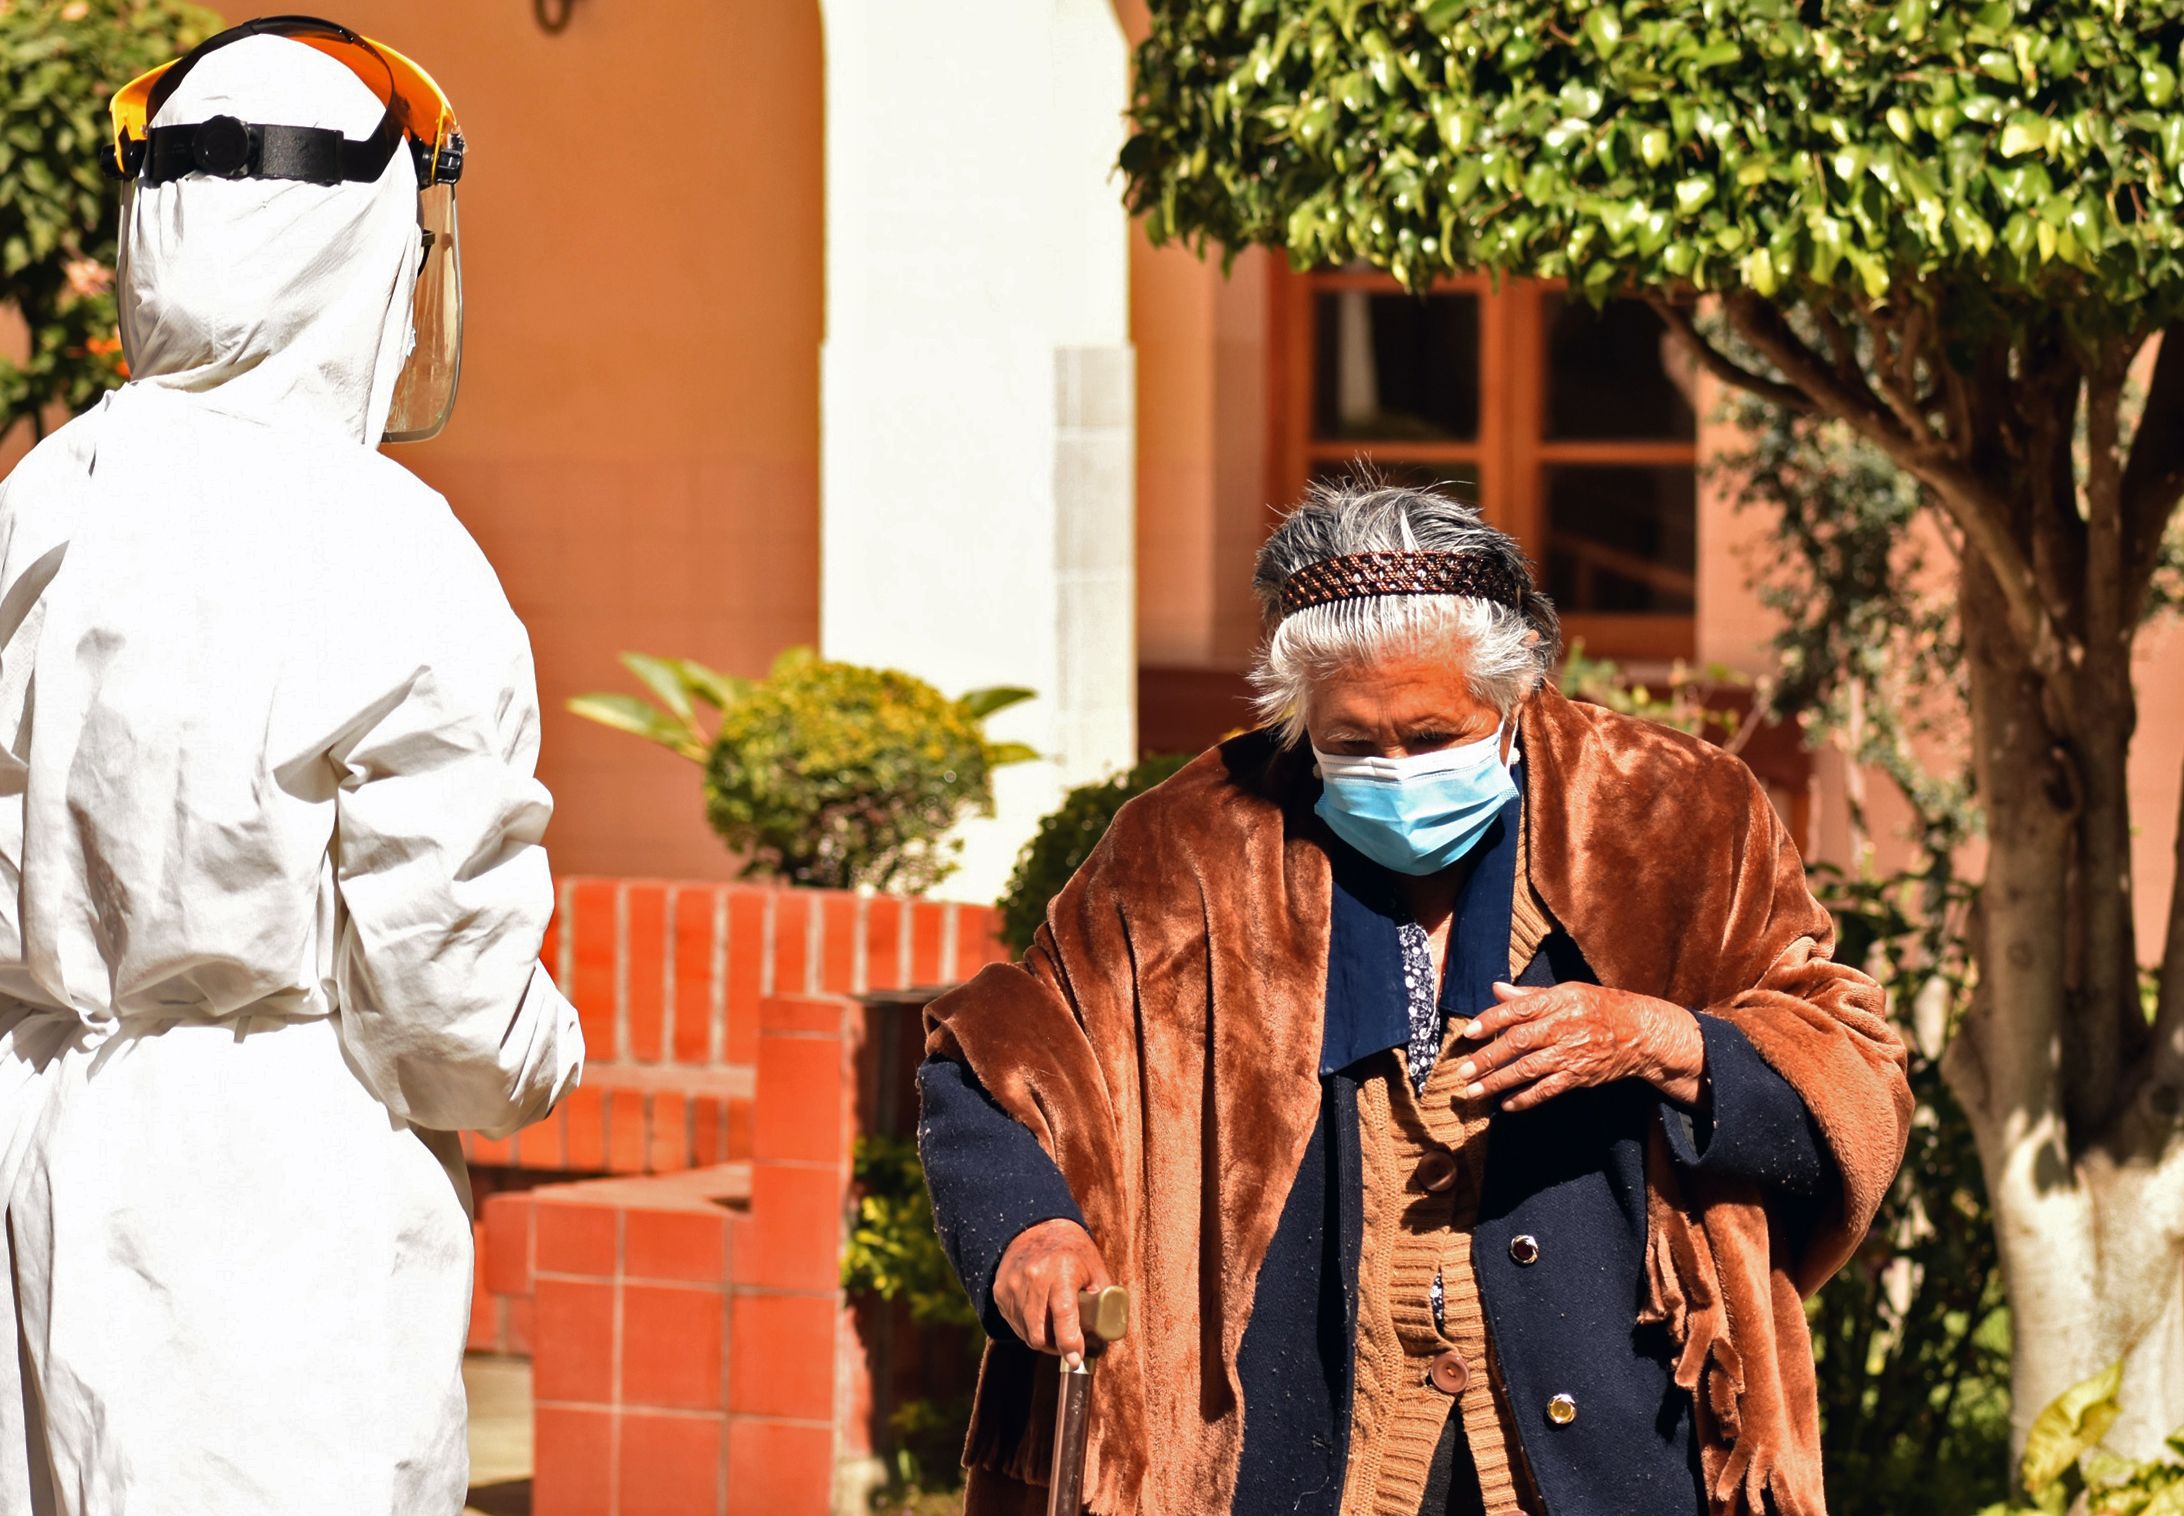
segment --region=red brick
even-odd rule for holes
[[[484,1208],[482,1226],[484,1249],[480,1278],[486,1289],[497,1295],[528,1295],[532,1287],[532,1250],[535,1207],[530,1196],[520,1191],[490,1197]]]
[[[1011,962],[1011,956],[998,939],[999,920],[996,912],[988,907],[957,905],[958,923],[958,976],[968,979],[983,964]]]
[[[677,1063],[701,1066],[711,1063],[714,983],[715,917],[719,889],[683,886],[675,894],[674,945],[674,1030],[671,1054]]]
[[[904,902],[896,897],[875,896],[866,901],[866,971],[864,988],[874,990],[903,988],[907,982],[901,944]]]
[[[494,1351],[498,1346],[500,1318],[495,1297],[482,1284],[490,1255],[483,1223],[473,1223],[475,1268],[473,1278],[470,1318],[466,1341],[468,1349],[474,1351]]]
[[[720,1211],[652,1210],[634,1207],[625,1213],[624,1274],[631,1279],[669,1280],[718,1285],[726,1280],[726,1214]]]
[[[865,902],[857,895],[828,891],[813,892],[822,915],[822,964],[819,988],[829,993],[846,995],[860,992],[864,987],[857,962],[861,928],[859,919]]]
[[[561,1171],[567,1167],[565,1118],[562,1106],[558,1107],[544,1118],[519,1132],[513,1145],[513,1161],[521,1167],[534,1170]]]
[[[719,1162],[731,1162],[745,1160],[751,1156],[753,1145],[753,1101],[743,1097],[732,1097],[726,1103],[727,1115]]]
[[[612,1172],[620,1174],[644,1173],[646,1156],[645,1097],[641,1090],[625,1089],[608,1092],[607,1129],[607,1167]]]
[[[844,1035],[847,1016],[847,1003],[840,997],[785,994],[768,997],[760,1006],[761,1036],[807,1034],[840,1037]]]
[[[723,1058],[731,1065],[748,1066],[755,1062],[761,1002],[768,989],[764,981],[768,905],[780,892],[741,888],[731,891],[729,899],[729,942],[726,967]]]
[[[674,1172],[693,1166],[686,1100],[681,1093],[662,1091],[652,1095],[649,1106],[647,1167],[653,1173]]]
[[[802,889],[782,889],[774,893],[772,937],[774,973],[765,993],[774,995],[810,993],[814,987],[808,933],[810,915],[821,892]]]
[[[718,1098],[700,1096],[691,1098],[689,1105],[691,1129],[692,1164],[699,1167],[729,1161],[724,1152],[726,1136],[726,1100]]]
[[[767,1516],[822,1516],[829,1508],[833,1453],[831,1428],[732,1418],[728,1425],[728,1480],[733,1496],[732,1513],[763,1513]],[[535,1516],[559,1516],[540,1507]]]
[[[465,1132],[461,1139],[466,1162],[473,1167],[497,1167],[511,1165],[514,1161],[512,1139],[491,1139],[475,1132]]]
[[[834,1338],[839,1311],[833,1298],[743,1293],[731,1300],[729,1386],[729,1412],[831,1421],[833,1411],[835,1351]]]
[[[566,992],[578,1008],[589,1059],[602,1063],[619,1057],[615,1031],[616,1003],[616,898],[620,885],[615,880],[580,880],[574,884],[571,919],[566,928],[571,934],[574,952],[573,983]]]
[[[825,1037],[770,1036],[762,1040],[758,1065],[753,1158],[758,1161],[786,1160],[837,1164],[842,1159],[845,1121],[845,1056],[842,1041]]]
[[[708,1516],[721,1509],[725,1423],[720,1416],[626,1414],[622,1417],[618,1516]],[[759,1516],[761,1509],[738,1502],[734,1509]],[[767,1511],[764,1516],[791,1516],[785,1511]]]
[[[532,1295],[507,1297],[502,1301],[503,1319],[503,1338],[500,1351],[519,1357],[532,1357],[534,1352],[535,1301]]]
[[[605,1100],[601,1090],[581,1087],[569,1094],[562,1107],[566,1141],[566,1155],[568,1170],[579,1173],[602,1173],[607,1167]]]
[[[912,921],[912,955],[909,980],[912,985],[929,986],[940,984],[946,975],[945,956],[946,906],[938,902],[914,901],[908,905]]]
[[[721,1401],[725,1296],[719,1288],[624,1283],[623,1290],[621,1404],[684,1409],[718,1409]]]
[[[539,1406],[534,1410],[534,1473],[532,1491],[532,1516],[605,1516],[613,1510],[613,1471],[614,1415],[608,1411]]]
[[[646,1062],[659,1062],[665,1054],[665,989],[668,972],[667,909],[668,885],[647,882],[627,884],[625,893],[628,930],[625,967],[628,1044],[622,1056]]]
[[[620,1212],[610,1206],[571,1201],[541,1200],[535,1204],[535,1267],[539,1274],[571,1274],[610,1279],[618,1273],[617,1225]]]
[[[608,1404],[614,1399],[615,1345],[615,1287],[610,1284],[541,1277],[535,1296],[535,1349],[533,1380],[535,1400]]]
[[[778,1289],[831,1292],[838,1284],[845,1187],[834,1170],[758,1163],[752,1169],[751,1227],[731,1259],[731,1273],[737,1282]]]
[[[546,926],[540,949],[540,961],[551,976],[559,976],[559,952],[561,933],[561,918],[558,909]],[[562,987],[566,995],[566,987]]]

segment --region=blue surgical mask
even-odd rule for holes
[[[1338,756],[1314,750],[1324,788],[1316,810],[1338,836],[1376,863],[1402,874],[1425,877],[1449,867],[1470,852],[1517,790],[1508,763],[1501,754],[1504,727],[1498,727],[1493,735],[1479,741],[1425,754],[1395,758]]]

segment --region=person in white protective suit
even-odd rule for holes
[[[487,563],[440,497],[377,452],[410,357],[421,259],[420,182],[458,148],[404,121],[392,150],[371,47],[292,27],[243,29],[137,98],[151,139],[127,141],[119,293],[131,382],[43,442],[0,487],[0,1472],[4,1516],[452,1516],[464,1503],[468,1454],[461,1365],[472,1273],[468,1186],[454,1132],[505,1134],[543,1115],[578,1081],[583,1049],[575,1014],[537,962],[553,895],[541,841],[551,802],[533,776],[539,720],[527,639]]]

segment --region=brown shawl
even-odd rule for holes
[[[1112,1271],[1133,1292],[1133,1331],[1101,1364],[1086,1487],[1099,1516],[1195,1516],[1229,1510],[1243,1438],[1235,1360],[1280,1205],[1317,1117],[1331,882],[1306,759],[1256,733],[1225,744],[1123,810],[1100,847],[1055,901],[1025,964],[992,967],[932,1006],[929,1052],[962,1059],[1058,1162]],[[1912,1102],[1878,987],[1858,970],[1831,962],[1832,922],[1810,896],[1798,854],[1763,792],[1741,761],[1696,739],[1541,691],[1521,711],[1532,884],[1604,982],[1732,1018],[1810,1107],[1841,1174],[1841,1193],[1801,1251],[1771,1229],[1762,1191],[1728,1181],[1685,1187],[1656,1131],[1648,1161],[1647,1319],[1665,1321],[1682,1350],[1675,1377],[1695,1396],[1703,1466],[1716,1516],[1758,1516],[1767,1490],[1783,1516],[1824,1516],[1814,1366],[1802,1303],[1860,1243],[1902,1156]],[[1045,1482],[1054,1378],[1011,1342],[989,1347],[967,1448],[973,1516],[1044,1509],[1027,1486]]]

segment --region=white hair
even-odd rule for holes
[[[1528,561],[1514,539],[1484,522],[1477,508],[1432,489],[1389,484],[1363,472],[1311,485],[1304,500],[1282,521],[1258,554],[1254,583],[1269,633],[1250,672],[1259,717],[1292,745],[1303,737],[1306,700],[1312,681],[1394,655],[1443,650],[1461,663],[1474,694],[1506,717],[1545,678],[1560,650],[1559,622],[1551,603],[1536,590]],[[1290,576],[1311,565],[1352,554],[1391,552],[1466,554],[1494,560],[1523,588],[1520,607],[1458,595],[1382,595],[1349,599],[1281,614],[1281,588]]]

